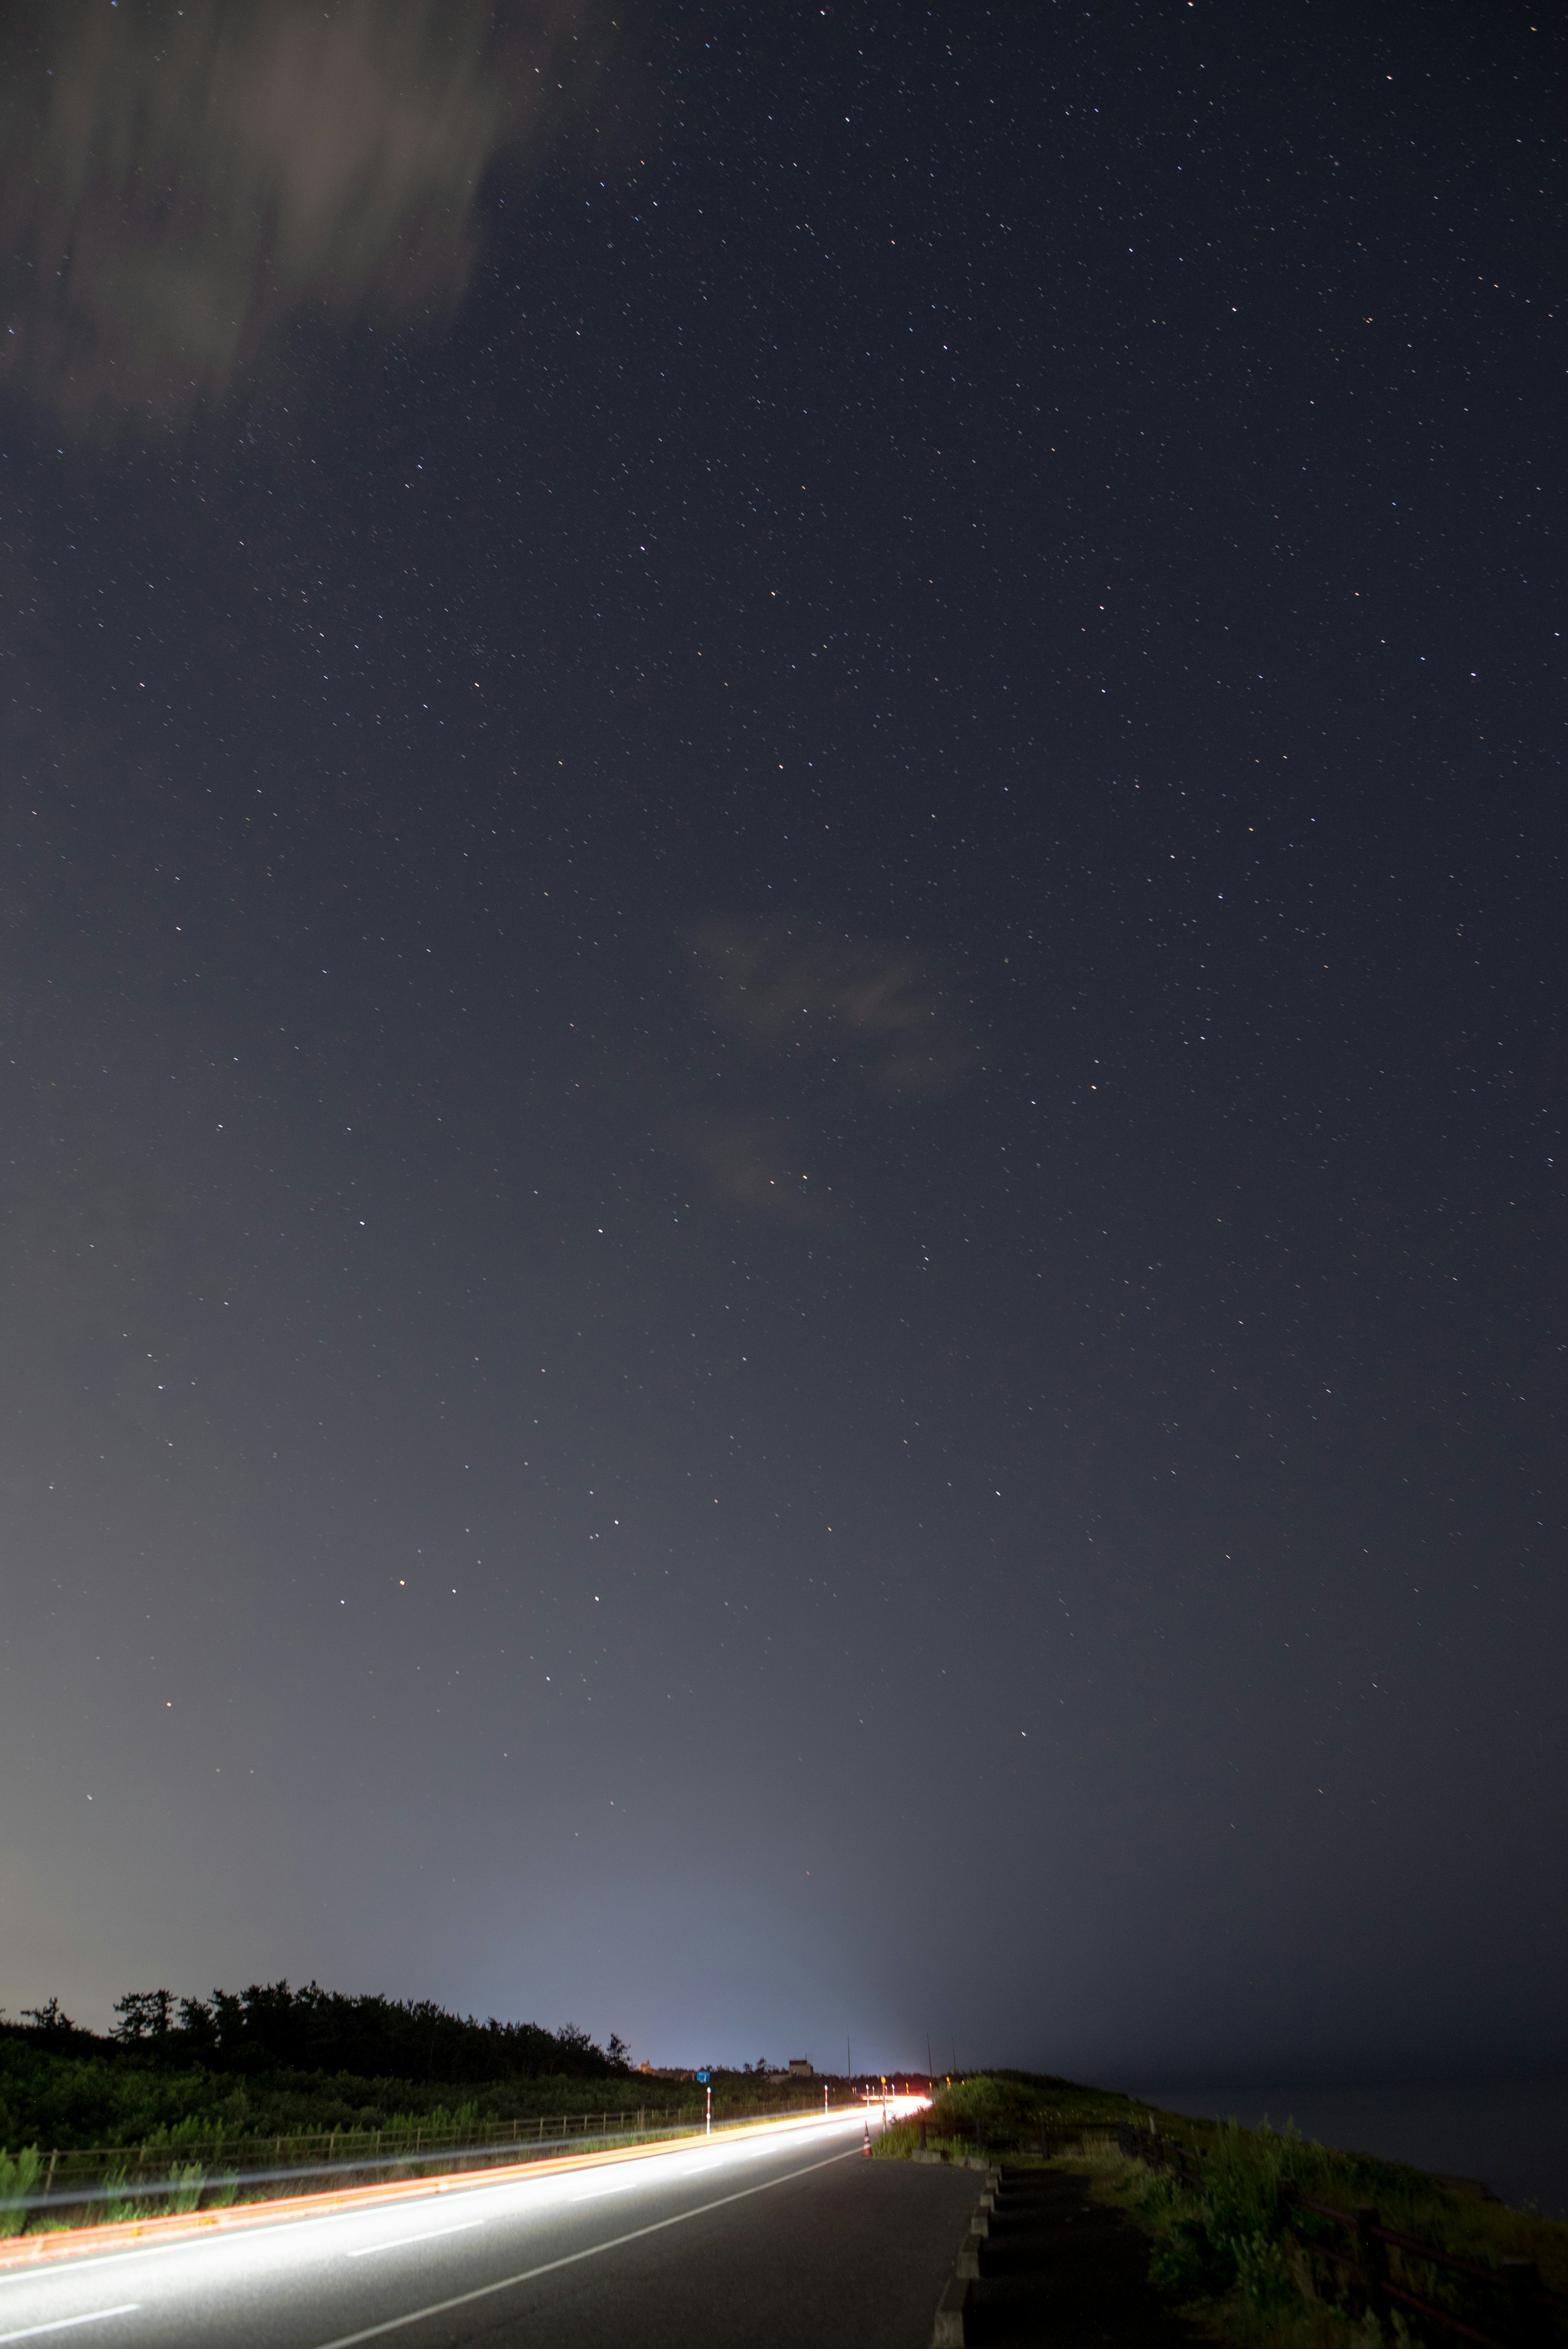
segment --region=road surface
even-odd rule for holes
[[[377,2342],[395,2349],[456,2349],[459,2344],[563,2349],[819,2349],[840,2341],[860,2349],[928,2349],[934,2312],[981,2181],[969,2171],[864,2159],[859,2114],[741,2139],[686,2140],[665,2153],[322,2215],[80,2258],[0,2276],[0,2344],[34,2341],[49,2349],[350,2349]]]

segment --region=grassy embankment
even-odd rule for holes
[[[244,1993],[217,2012],[195,2007],[193,2025],[168,2022],[152,2032],[101,2037],[63,2023],[46,2029],[0,2024],[0,2235],[232,2202],[249,2173],[312,2169],[347,2183],[361,2164],[366,2175],[443,2167],[442,2152],[598,2133],[596,2116],[624,2115],[627,2130],[695,2125],[704,2109],[704,2090],[689,2080],[655,2079],[633,2071],[577,2033],[490,2025],[381,2000],[347,2000],[277,1985]],[[800,2085],[751,2074],[715,2075],[714,2115],[792,2107],[801,2101]],[[262,2191],[302,2191],[312,2179],[276,2178]],[[25,2207],[47,2189],[56,2199],[49,2209]],[[62,2207],[59,2197],[80,2187],[84,2199]]]
[[[1191,2182],[1120,2152],[1114,2133],[1117,2126],[1147,2128],[1150,2108],[1122,2097],[1036,2075],[1003,2073],[979,2076],[940,2089],[927,2121],[927,2147],[954,2155],[974,2152],[977,2125],[988,2152],[1009,2162],[1038,2163],[1040,2126],[1086,2130],[1082,2150],[1054,2156],[1053,2165],[1088,2175],[1094,2198],[1120,2207],[1151,2239],[1150,2278],[1208,2335],[1250,2349],[1356,2349],[1380,2337],[1331,2264],[1313,2252],[1314,2240],[1347,2248],[1333,2224],[1300,2213],[1290,2234],[1282,2221],[1280,2188],[1288,2180],[1305,2196],[1346,2209],[1374,2204],[1384,2225],[1492,2270],[1510,2259],[1534,2260],[1547,2291],[1568,2297],[1568,2225],[1450,2188],[1410,2167],[1321,2147],[1288,2129],[1253,2131],[1154,2110],[1158,2128],[1204,2156],[1202,2177]],[[1493,2339],[1511,2337],[1511,2322],[1501,2292],[1410,2259],[1389,2252],[1390,2277]],[[919,2146],[918,2123],[890,2129],[876,2150],[884,2158],[908,2158]],[[1416,2333],[1457,2345],[1460,2336],[1395,2313],[1392,2329],[1400,2342]],[[1566,2329],[1543,2319],[1538,2339],[1563,2341]]]
[[[120,2147],[399,2127],[476,2127],[543,2116],[616,2111],[645,2106],[652,2113],[700,2106],[703,2091],[691,2084],[621,2072],[595,2078],[547,2074],[467,2083],[280,2067],[236,2076],[197,2064],[173,2065],[125,2058],[108,2051],[57,2054],[0,2035],[0,2147],[31,2143],[52,2147]],[[742,2099],[798,2103],[800,2086],[742,2075],[715,2074],[715,2110]]]
[[[196,2069],[150,2080],[123,2075],[106,2084],[99,2066],[76,2059],[67,2077],[32,2083],[44,2110],[72,2112],[77,2127],[13,2130],[14,2155],[0,2149],[0,2235],[224,2207],[237,2199],[310,2190],[318,2184],[349,2185],[388,2173],[418,2174],[449,2168],[466,2152],[556,2144],[587,2138],[599,2143],[702,2125],[706,2106],[693,2084],[626,2075],[599,2082],[561,2076],[490,2084],[469,2097],[447,2102],[428,2083],[291,2074],[251,2080],[242,2104],[228,2083]],[[715,2074],[714,2118],[794,2108],[800,2101],[799,2085]],[[84,2199],[60,2208],[26,2209],[26,2200],[50,2188],[57,2199],[81,2187]],[[0,2078],[16,2086],[0,2042]],[[172,2116],[150,2124],[149,2108]]]

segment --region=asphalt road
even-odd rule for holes
[[[859,2116],[761,2139],[683,2143],[666,2154],[345,2211],[77,2260],[0,2278],[0,2344],[28,2340],[89,2349],[350,2349],[373,2341],[416,2349],[528,2343],[531,2349],[788,2349],[842,2342],[861,2349],[928,2349],[934,2309],[983,2181],[969,2171],[863,2159]]]

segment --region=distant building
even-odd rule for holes
[[[810,2055],[805,2057],[789,2059],[787,2069],[789,2077],[814,2077],[814,2068]]]

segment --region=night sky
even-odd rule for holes
[[[1565,2058],[1563,1131],[1563,19],[1491,0],[1125,5],[473,6],[422,0],[44,0],[8,11],[0,89],[0,681],[5,1126],[0,1393],[0,1998],[105,2025],[121,1992],[289,1977],[624,2036],[634,2059],[917,2064],[1011,2062],[1107,2080],[1522,2073]]]

